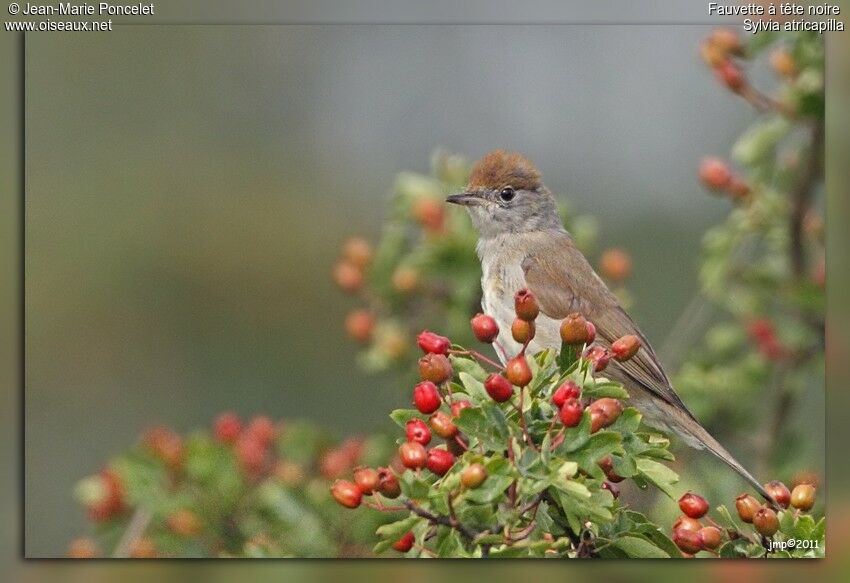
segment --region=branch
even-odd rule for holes
[[[147,510],[142,508],[138,508],[133,515],[130,520],[127,527],[113,552],[113,558],[125,558],[129,557],[133,545],[142,537],[152,518],[152,514]]]
[[[416,515],[426,519],[433,524],[446,526],[455,529],[465,538],[471,543],[478,534],[474,531],[457,520],[453,520],[448,517],[433,514],[423,509],[411,501],[405,501],[403,505]]]
[[[790,245],[790,256],[791,264],[794,275],[798,280],[805,276],[806,265],[803,241],[803,227],[806,215],[809,209],[815,185],[821,173],[823,152],[824,124],[819,121],[812,130],[811,143],[811,152],[801,172],[797,182],[789,193],[792,206],[789,223]]]

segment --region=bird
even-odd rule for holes
[[[641,411],[648,425],[680,436],[689,446],[710,451],[751,484],[760,495],[774,505],[775,500],[744,466],[705,429],[675,391],[661,361],[646,337],[578,248],[560,218],[555,197],[542,181],[537,167],[523,154],[501,150],[489,152],[473,165],[466,188],[462,192],[448,196],[446,202],[465,207],[479,236],[476,248],[481,265],[482,311],[496,320],[500,329],[494,346],[502,364],[523,348],[511,335],[511,324],[515,317],[514,298],[518,291],[527,289],[535,295],[540,311],[536,323],[536,333],[526,348],[532,353],[561,347],[560,323],[568,314],[579,313],[596,326],[596,343],[606,348],[626,334],[639,338],[640,348],[631,359],[621,362],[612,360],[606,370],[606,377],[623,384],[629,394],[629,402]]]

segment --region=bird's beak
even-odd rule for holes
[[[477,205],[482,204],[483,200],[477,193],[471,192],[465,192],[451,195],[446,198],[446,202],[466,206]]]

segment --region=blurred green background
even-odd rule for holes
[[[73,484],[130,444],[144,427],[163,422],[181,430],[208,423],[220,410],[310,418],[342,434],[388,427],[387,411],[408,401],[408,390],[354,369],[355,348],[342,334],[342,319],[353,303],[336,290],[328,276],[342,240],[351,234],[377,235],[388,190],[398,170],[426,171],[431,150],[440,145],[474,158],[497,146],[523,151],[539,164],[548,185],[578,210],[595,215],[600,223],[600,247],[623,246],[633,255],[633,314],[657,346],[696,290],[696,266],[702,232],[726,215],[729,202],[708,196],[695,178],[699,160],[706,154],[723,154],[757,113],[721,89],[699,60],[698,44],[711,28],[699,26],[252,26],[128,27],[116,35],[29,35],[26,48],[26,293],[25,553],[31,557],[60,556],[85,519],[72,498]]]

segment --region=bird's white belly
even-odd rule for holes
[[[511,325],[515,318],[514,303],[514,294],[526,286],[523,270],[519,264],[509,265],[487,265],[482,262],[482,310],[496,320],[499,326],[499,334],[495,343],[496,352],[503,363],[518,353],[522,345],[514,340],[511,333]],[[559,320],[555,320],[541,313],[536,320],[536,335],[529,345],[528,352],[534,354],[546,348],[560,349]]]

